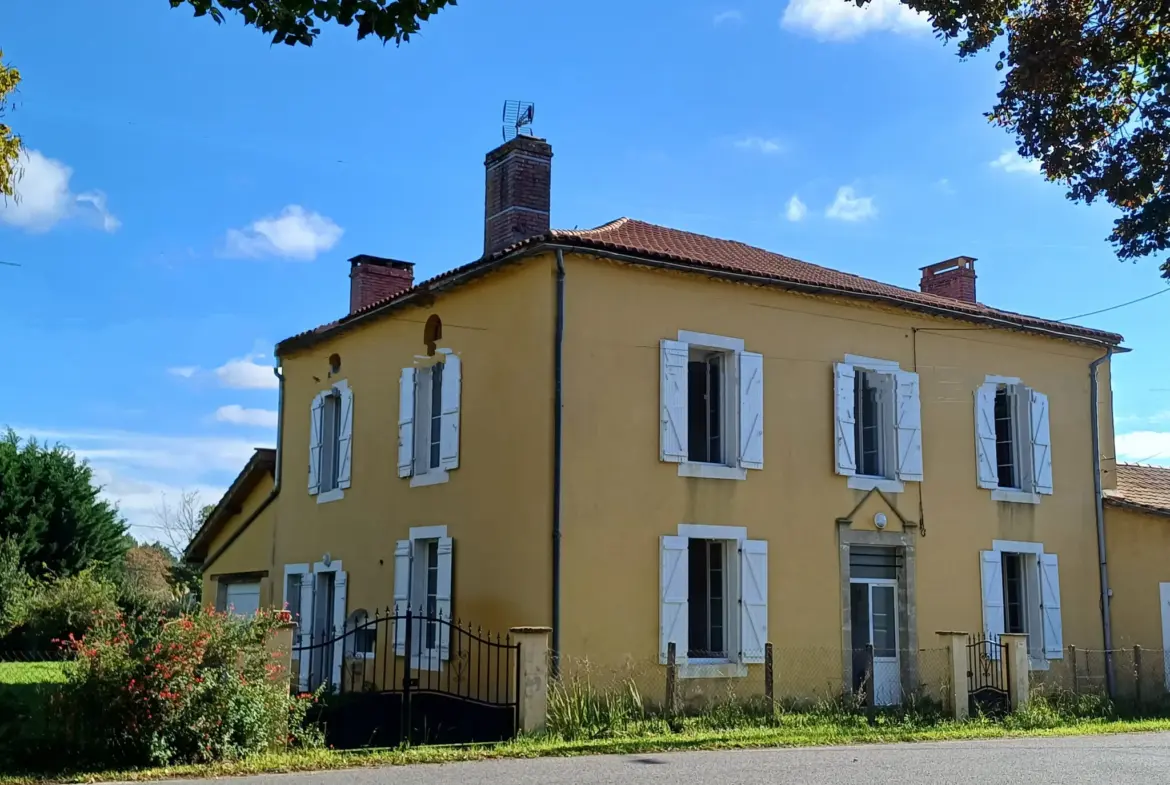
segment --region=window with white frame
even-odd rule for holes
[[[378,623],[371,623],[369,613],[364,609],[358,609],[351,613],[346,622],[347,641],[344,647],[345,656],[355,659],[362,659],[374,656],[376,649]]]
[[[660,543],[661,585],[660,661],[667,662],[670,643],[674,644],[676,662],[684,665],[683,676],[719,676],[744,675],[739,666],[763,662],[767,630],[767,541],[747,540],[745,530],[738,527],[682,525],[677,536],[663,536]]]
[[[900,369],[897,363],[847,355],[846,362],[834,363],[835,419],[835,472],[850,478],[850,486],[855,488],[884,487],[888,490],[899,490],[902,481],[921,481],[923,477],[920,392],[918,374]]]
[[[409,655],[423,667],[449,659],[450,625],[452,618],[453,541],[446,534],[446,526],[412,528],[410,539],[397,542],[395,555],[394,596],[396,617],[395,646],[398,655]],[[409,633],[404,618],[408,610],[413,618]]]
[[[1046,668],[1046,660],[1063,658],[1063,634],[1062,630],[1058,559],[1056,554],[1045,553],[1040,543],[996,541],[992,550],[981,552],[981,570],[984,628],[987,639],[995,641],[1004,633],[1026,635],[1032,668]],[[991,653],[998,657],[998,649],[992,647]]]
[[[314,397],[311,410],[310,452],[308,485],[310,494],[317,496],[319,502],[340,498],[344,489],[350,487],[352,467],[353,393],[347,382],[343,380],[335,383],[328,389],[320,392]]]
[[[1002,501],[1037,501],[1040,494],[1052,494],[1052,461],[1048,401],[1047,396],[1022,384],[1018,379],[990,376],[975,392],[975,413],[978,486],[993,491],[993,496]]]
[[[398,464],[399,476],[412,478],[412,486],[446,481],[448,472],[459,466],[460,401],[461,395],[461,362],[459,357],[448,350],[439,350],[435,357],[421,358],[419,366],[403,369],[400,382],[399,449]]]
[[[761,354],[744,351],[744,340],[679,330],[678,340],[662,340],[660,355],[661,410],[660,453],[661,460],[680,464],[679,475],[744,480],[747,469],[763,469],[763,359]]]
[[[340,684],[342,662],[353,646],[352,636],[343,634],[349,629],[347,612],[348,578],[341,561],[327,556],[326,560],[312,564],[286,564],[284,568],[284,593],[283,602],[298,623],[296,649],[293,656],[298,660],[298,683],[301,690],[312,690],[323,683]]]

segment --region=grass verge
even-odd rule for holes
[[[9,662],[0,664],[0,685],[21,685],[47,683],[59,683],[65,681],[65,675],[63,663],[57,662]]]
[[[601,754],[641,754],[673,751],[822,746],[831,745],[985,739],[1013,737],[1049,737],[1143,732],[1170,731],[1170,720],[1082,720],[1044,729],[1012,730],[990,722],[944,723],[925,728],[894,725],[862,726],[802,721],[770,727],[723,730],[685,729],[681,732],[621,735],[601,739],[570,741],[553,738],[532,738],[491,746],[459,747],[422,747],[347,752],[320,750],[263,755],[239,761],[204,765],[40,777],[16,777],[0,774],[0,785],[27,785],[50,782],[152,781],[173,778],[201,778],[331,770],[348,768],[512,758],[562,757]]]

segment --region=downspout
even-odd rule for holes
[[[565,287],[565,272],[563,251],[556,248],[556,305],[554,349],[553,475],[552,520],[552,574],[551,671],[554,678],[559,675],[561,630],[561,516],[563,393],[562,389]]]
[[[1114,353],[1114,347],[1108,346],[1104,355],[1091,362],[1089,367],[1090,379],[1091,428],[1095,509],[1099,563],[1099,573],[1105,657],[1105,670],[1107,695],[1111,700],[1115,694],[1115,679],[1113,671],[1112,640],[1110,601],[1111,592],[1109,588],[1103,503],[1103,486],[1101,476],[1101,459],[1099,425],[1099,398],[1097,369],[1100,365],[1110,359]]]
[[[274,474],[274,484],[272,495],[274,496],[279,492],[282,474],[282,444],[283,422],[283,408],[285,380],[280,364],[273,367],[274,374],[278,380],[278,418],[276,438],[276,462]]]

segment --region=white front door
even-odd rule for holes
[[[1163,652],[1166,690],[1170,692],[1170,583],[1160,583],[1160,601],[1162,626]]]
[[[868,644],[873,646],[873,680],[874,704],[881,706],[899,705],[902,697],[898,643],[897,592],[896,581],[881,579],[854,579],[851,583],[851,594],[855,669],[863,663],[856,655],[859,648]],[[855,683],[858,676],[855,672]]]

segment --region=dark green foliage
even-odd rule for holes
[[[87,568],[119,563],[132,541],[127,537],[125,524],[112,504],[101,499],[90,468],[62,445],[47,447],[32,439],[22,442],[11,429],[0,441],[0,538],[13,542],[19,551],[21,564],[33,577],[49,574],[61,576],[71,575]]]
[[[168,0],[172,8],[188,5],[194,9],[195,16],[209,16],[220,24],[224,19],[224,11],[237,12],[246,24],[272,36],[273,43],[310,46],[319,34],[321,23],[335,23],[347,28],[356,24],[358,40],[372,35],[384,42],[393,41],[399,45],[419,31],[421,23],[448,5],[456,5],[456,0]]]

